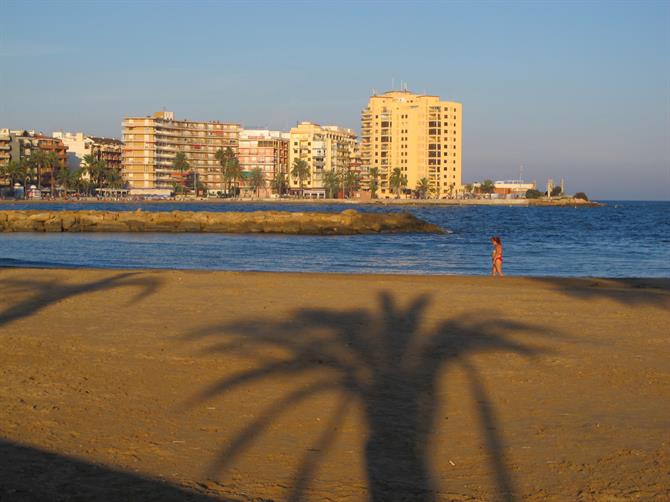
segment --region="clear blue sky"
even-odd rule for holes
[[[286,129],[302,119],[360,129],[360,114],[373,88],[381,92],[404,80],[412,90],[463,102],[464,181],[515,178],[522,163],[526,179],[565,178],[568,191],[584,190],[594,198],[670,199],[670,1],[603,2],[271,2],[155,2],[142,1],[38,2],[0,0],[0,127],[79,131],[119,137],[123,115],[146,115],[165,107],[181,118],[233,121],[246,125]]]

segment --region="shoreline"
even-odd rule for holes
[[[154,200],[126,200],[100,199],[90,198],[92,199],[70,200],[59,199],[49,200],[42,199],[32,200],[0,200],[0,207],[4,204],[182,204],[186,205],[193,204],[233,205],[237,204],[280,205],[302,204],[309,205],[336,205],[411,206],[486,206],[529,207],[540,206],[545,207],[601,207],[607,205],[603,202],[574,199],[543,200],[533,199],[448,199],[432,200],[404,199],[368,200],[364,201],[351,199],[219,199],[215,198]]]
[[[644,276],[610,277],[606,276],[566,276],[544,275],[513,275],[507,274],[503,277],[492,277],[490,273],[472,274],[452,274],[436,273],[432,274],[379,272],[343,272],[331,271],[325,272],[285,270],[250,270],[191,268],[163,268],[139,267],[135,268],[121,267],[102,267],[69,265],[57,263],[52,266],[37,263],[26,260],[29,264],[25,266],[5,263],[0,258],[0,270],[55,271],[110,272],[139,273],[172,273],[219,274],[266,275],[288,276],[292,275],[308,277],[349,277],[375,279],[393,279],[397,278],[418,279],[428,278],[445,279],[471,279],[475,280],[490,279],[498,281],[522,280],[573,281],[592,281],[593,286],[598,281],[608,281],[635,284],[639,287],[664,288],[670,289],[670,277]],[[13,259],[6,259],[10,261],[18,261]]]

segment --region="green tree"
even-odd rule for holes
[[[589,200],[588,196],[583,192],[577,192],[574,196],[575,199],[581,199],[587,201]]]
[[[473,188],[474,188],[472,184],[466,184],[465,186],[464,184],[464,189],[465,193],[470,194],[473,192]]]
[[[72,173],[67,166],[63,166],[57,171],[56,178],[58,182],[63,189],[64,194],[66,197],[68,188],[73,185],[73,178]]]
[[[525,197],[528,199],[537,199],[541,197],[542,197],[542,193],[539,191],[535,189],[530,189],[526,191]]]
[[[400,168],[394,168],[389,180],[389,184],[392,191],[396,193],[396,198],[400,198],[400,192],[407,184],[407,176],[403,174]]]
[[[37,188],[41,190],[41,181],[43,172],[48,162],[47,158],[47,154],[44,150],[38,149],[34,149],[31,154],[26,160],[28,167],[35,179]]]
[[[51,193],[52,198],[55,194],[56,180],[56,174],[60,166],[60,162],[58,157],[55,152],[47,152],[45,159],[45,167],[49,173],[49,178]]]
[[[262,170],[260,167],[252,170],[248,179],[250,186],[255,193],[257,198],[259,197],[259,190],[265,187],[265,178]]]
[[[295,159],[293,165],[291,169],[291,175],[298,180],[299,185],[302,197],[304,191],[303,189],[304,181],[309,177],[309,167],[306,161],[302,159]]]
[[[369,186],[372,198],[377,198],[377,192],[379,188],[379,171],[377,167],[372,167],[369,171]]]
[[[353,171],[349,170],[344,173],[343,179],[343,183],[344,191],[346,197],[352,197],[354,193],[360,189],[360,178],[359,174]]]
[[[485,179],[480,185],[480,192],[486,194],[491,194],[495,192],[495,185],[493,181],[489,179]]]
[[[554,186],[551,191],[551,196],[558,196],[562,195],[562,190],[560,186]]]
[[[285,193],[288,187],[288,181],[287,176],[284,172],[276,171],[271,182],[271,187],[275,192],[281,196]]]
[[[215,154],[215,159],[219,162],[221,175],[226,186],[227,193],[230,195],[233,190],[233,187],[243,174],[237,157],[231,147],[227,147],[225,150],[219,149]]]
[[[89,195],[96,188],[102,188],[104,183],[108,168],[106,161],[97,157],[95,154],[88,154],[83,157],[83,162],[86,174],[87,172],[90,179],[90,183],[88,187]]]
[[[177,152],[173,161],[172,165],[174,170],[181,174],[179,175],[183,177],[184,172],[188,170],[190,166],[190,164],[188,161],[184,152]]]
[[[340,176],[334,171],[330,170],[324,172],[323,177],[323,181],[324,187],[326,191],[326,197],[330,199],[335,198],[339,190],[340,184]]]
[[[423,177],[418,181],[415,189],[420,199],[426,199],[428,194],[430,190],[430,183],[427,177]]]
[[[11,160],[6,164],[0,166],[0,178],[6,178],[10,186],[13,187],[15,183],[24,184],[28,173],[24,160]]]

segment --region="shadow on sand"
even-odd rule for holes
[[[156,292],[164,281],[157,277],[148,277],[136,272],[130,272],[118,273],[98,280],[71,284],[65,283],[59,278],[50,278],[46,270],[44,279],[6,279],[0,280],[0,289],[8,299],[17,296],[26,298],[11,304],[0,312],[0,327],[22,318],[32,315],[49,306],[63,300],[94,292],[105,291],[117,288],[131,288],[140,290],[128,300],[129,304],[139,301]]]
[[[110,501],[153,501],[168,502],[172,501],[209,502],[225,500],[220,497],[212,497],[156,479],[147,478],[131,473],[113,469],[63,455],[51,453],[35,448],[0,440],[0,500],[18,502],[80,500]]]
[[[550,286],[553,290],[570,297],[581,300],[595,300],[602,299],[614,301],[623,305],[634,306],[651,306],[665,309],[670,308],[670,280],[664,279],[579,279],[561,278],[534,278],[532,279]]]
[[[506,501],[515,500],[515,485],[505,459],[501,425],[480,373],[470,356],[490,352],[513,353],[531,357],[550,350],[519,341],[520,337],[547,338],[549,331],[540,327],[504,320],[494,313],[480,311],[443,320],[428,319],[425,314],[431,300],[429,296],[418,296],[405,308],[400,307],[389,292],[378,295],[379,310],[297,309],[284,321],[251,319],[197,330],[188,335],[189,340],[203,338],[212,343],[203,350],[207,353],[240,354],[255,361],[255,367],[221,379],[189,401],[188,406],[223,395],[239,387],[267,382],[286,376],[311,375],[313,381],[278,399],[236,433],[211,465],[210,475],[214,477],[233,467],[237,459],[258,440],[282,414],[303,401],[325,392],[337,392],[339,403],[326,421],[323,432],[301,460],[286,498],[293,501],[304,499],[322,458],[337,439],[336,431],[355,404],[363,411],[368,433],[363,454],[368,480],[369,499],[377,502],[407,500],[429,502],[438,497],[428,451],[443,391],[439,375],[449,365],[459,366],[466,376],[471,397],[476,404],[480,431],[485,444],[498,499]]]

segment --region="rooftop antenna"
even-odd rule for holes
[[[523,179],[523,164],[521,164],[519,168],[519,181],[522,181]]]

